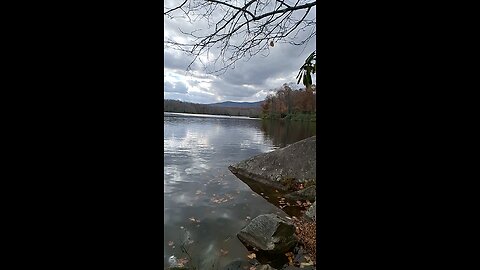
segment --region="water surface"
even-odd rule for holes
[[[271,151],[315,134],[315,130],[312,126],[299,123],[287,124],[281,121],[271,121],[234,117],[210,117],[195,115],[175,114],[165,113],[164,120],[164,268],[168,267],[168,258],[173,255],[177,258],[186,258],[198,269],[220,269],[233,260],[245,260],[249,252],[238,239],[236,235],[251,219],[261,214],[275,213],[285,217],[285,213],[254,192],[228,170],[228,166],[258,154]]]

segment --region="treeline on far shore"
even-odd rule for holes
[[[280,89],[276,90],[275,94],[268,95],[262,105],[262,118],[267,119],[286,119],[296,121],[307,121],[316,122],[316,88],[314,84],[310,89],[307,89],[292,90],[286,83]]]
[[[253,108],[231,107],[226,107],[214,106],[206,104],[200,104],[180,101],[178,100],[174,100],[164,99],[164,111],[167,112],[185,113],[202,114],[220,115],[235,116],[240,116],[253,117],[257,118],[260,117],[261,108]]]

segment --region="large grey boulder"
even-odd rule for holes
[[[295,227],[292,222],[277,215],[273,214],[264,214],[255,218],[236,235],[244,244],[244,245],[256,248],[261,251],[264,251],[272,253],[284,253],[290,250],[298,241],[295,235]]]
[[[234,174],[254,180],[281,190],[288,190],[290,185],[300,182],[304,183],[307,182],[315,181],[316,177],[316,136],[312,136],[283,148],[275,150],[271,152],[258,155],[233,165],[229,166],[230,171]]]
[[[306,216],[310,219],[314,221],[316,221],[316,200],[308,209],[305,213]]]

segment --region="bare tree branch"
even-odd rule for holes
[[[185,0],[177,6],[164,10],[164,15],[171,19],[182,17],[187,18],[191,24],[198,28],[194,30],[186,31],[181,30],[182,35],[189,41],[183,42],[169,38],[163,42],[166,46],[193,55],[193,60],[186,69],[191,69],[192,65],[196,62],[205,63],[204,68],[211,62],[214,66],[212,73],[224,72],[229,68],[234,68],[237,61],[243,58],[248,59],[260,53],[267,53],[276,42],[284,42],[294,45],[306,45],[316,34],[316,18],[309,15],[312,8],[316,7],[316,0]],[[221,63],[220,68],[214,67]],[[206,56],[207,60],[200,58]],[[200,30],[202,25],[206,26]]]

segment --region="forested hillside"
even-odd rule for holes
[[[168,100],[164,100],[164,111],[167,112],[188,113],[203,114],[223,115],[236,116],[259,117],[261,109],[260,106],[256,107],[234,107],[220,106],[213,104],[202,104],[192,103],[175,100],[170,100],[166,99]],[[228,105],[234,105],[232,102]]]

